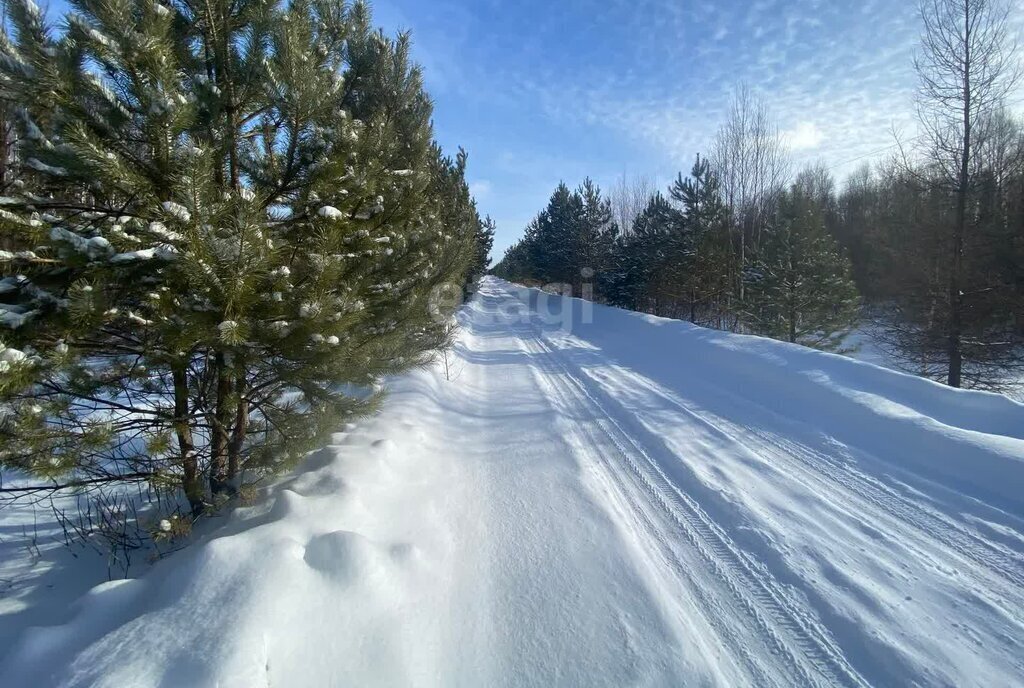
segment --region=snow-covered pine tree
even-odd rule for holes
[[[34,251],[3,257],[2,309],[7,362],[0,388],[6,399],[0,426],[3,465],[73,484],[135,479],[182,487],[195,510],[235,484],[243,470],[277,470],[317,445],[345,416],[373,409],[379,378],[422,363],[450,338],[449,317],[430,296],[442,285],[461,287],[477,252],[478,218],[464,179],[464,159],[452,164],[432,143],[431,108],[418,68],[410,63],[408,35],[392,40],[372,30],[368,7],[334,0],[212,0],[201,7],[185,2],[75,0],[65,34],[57,34],[30,0],[11,2],[13,34],[0,48],[4,96],[17,104],[33,176],[6,190],[0,223]]]
[[[444,258],[446,269],[441,270],[442,274],[451,274],[451,270],[462,270],[462,292],[456,293],[454,289],[449,296],[456,302],[471,293],[486,269],[493,240],[493,223],[487,225],[480,217],[466,181],[467,153],[461,149],[454,159],[444,157],[438,148],[435,155],[434,186],[430,191],[431,196],[446,200],[439,209],[441,226],[459,228],[459,233],[445,236],[447,247]]]
[[[857,322],[860,299],[851,275],[850,263],[826,228],[821,207],[798,186],[794,186],[780,197],[775,216],[754,259],[744,272],[746,321],[755,333],[829,351],[840,351],[844,339]]]

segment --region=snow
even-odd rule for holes
[[[62,242],[70,245],[75,251],[86,254],[89,258],[94,260],[107,257],[113,254],[114,250],[109,241],[101,236],[86,238],[64,228],[60,227],[52,227],[50,231],[50,240]]]
[[[189,222],[191,219],[191,213],[182,205],[172,201],[164,201],[161,205],[165,213],[177,219],[182,222]]]
[[[172,260],[176,258],[177,254],[176,250],[169,246],[160,246],[151,248],[116,254],[110,258],[110,262],[114,264],[121,264],[152,260],[156,258],[163,260]]]
[[[26,355],[23,351],[13,348],[6,347],[0,344],[0,362],[9,364],[13,364],[22,362],[26,359]]]
[[[27,322],[39,313],[34,310],[26,310],[22,307],[11,304],[0,304],[0,327],[12,329],[17,329],[23,326]]]
[[[332,206],[322,206],[317,212],[318,216],[325,219],[334,220],[339,220],[344,218],[345,216],[340,210]]]
[[[179,241],[183,238],[181,234],[168,230],[164,224],[159,222],[150,222],[148,225],[148,231],[153,234],[167,241]]]
[[[131,579],[98,585],[67,607],[64,591],[0,599],[0,670],[9,686],[329,686],[1015,685],[1024,681],[1024,408],[999,395],[960,391],[844,357],[581,302],[489,279],[459,317],[461,333],[445,361],[394,380],[383,413],[356,426],[348,425],[293,474],[268,487],[255,504],[202,524],[193,544]]]

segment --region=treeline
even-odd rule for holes
[[[825,349],[836,350],[857,319],[859,300],[850,265],[826,227],[826,210],[809,173],[800,175],[794,184],[776,194],[773,211],[763,216],[764,225],[740,226],[723,199],[720,182],[708,159],[698,159],[688,177],[680,176],[664,195],[656,192],[624,233],[612,219],[612,204],[589,179],[574,193],[563,184],[553,194],[547,208],[530,224],[523,239],[509,249],[493,272],[511,280],[565,285],[565,291],[619,306],[724,329],[739,329]]]
[[[933,165],[906,166],[899,160],[851,175],[830,213],[829,226],[851,257],[855,279],[870,309],[864,314],[877,345],[902,361],[907,370],[941,381],[949,381],[951,345],[961,356],[958,385],[997,391],[1007,389],[1024,376],[1024,134],[1020,121],[1000,113],[1000,126],[1006,127],[1008,146],[980,165],[965,204],[965,228],[961,250],[954,249],[952,231],[956,224],[957,200],[941,172]]]
[[[815,164],[800,171],[786,188],[778,187],[744,209],[730,207],[713,159],[699,158],[687,177],[680,176],[664,193],[655,193],[624,231],[615,220],[618,196],[605,197],[590,180],[575,192],[560,184],[547,205],[493,270],[496,275],[515,281],[566,286],[564,290],[616,306],[689,321],[708,327],[753,333],[833,351],[849,347],[848,333],[861,325],[877,345],[910,371],[942,381],[948,377],[950,248],[949,234],[956,212],[956,199],[931,164],[910,165],[898,158],[853,172],[840,191],[827,168]],[[962,376],[964,387],[1000,390],[1019,376],[1024,367],[1024,129],[1020,121],[1000,111],[1001,144],[987,155],[968,204],[969,222],[960,270]]]
[[[430,103],[404,34],[392,39],[373,29],[366,4],[327,0],[282,3],[259,0],[209,0],[199,12],[192,3],[172,1],[77,2],[59,32],[30,0],[9,1],[10,34],[0,41],[0,94],[14,127],[4,141],[4,186],[0,200],[0,467],[44,479],[35,487],[0,487],[4,496],[34,496],[62,487],[90,489],[131,481],[185,497],[192,513],[200,513],[235,492],[242,483],[281,469],[328,440],[346,418],[373,410],[380,378],[428,362],[452,337],[451,313],[486,268],[494,226],[479,216],[465,179],[466,156],[447,157],[433,141]]]
[[[1006,108],[1006,99],[1021,78],[1015,45],[1008,37],[1011,6],[985,0],[937,0],[922,6],[923,39],[916,64],[921,86],[917,101],[921,133],[906,145],[898,140],[889,159],[854,172],[839,191],[827,167],[813,164],[795,173],[784,139],[764,103],[741,87],[706,159],[699,157],[688,177],[681,177],[663,194],[652,194],[643,210],[636,212],[635,192],[647,183],[623,184],[607,200],[590,181],[574,194],[561,185],[547,206],[495,268],[495,273],[512,280],[567,284],[580,296],[582,269],[594,270],[594,298],[614,305],[689,320],[707,326],[760,334],[830,350],[840,349],[860,320],[879,346],[908,370],[957,386],[1001,390],[1024,376],[1024,127]]]

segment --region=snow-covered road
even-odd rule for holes
[[[160,563],[143,578],[96,588],[56,625],[24,631],[0,666],[13,685],[154,686],[594,686],[1015,685],[1024,681],[1024,407],[999,396],[956,391],[859,362],[757,338],[732,335],[548,295],[489,279],[461,316],[462,332],[447,365],[396,380],[384,414],[344,433],[256,506],[238,511],[194,547]]]

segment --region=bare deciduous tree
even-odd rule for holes
[[[656,183],[649,175],[628,175],[624,173],[616,182],[610,191],[609,198],[612,208],[613,218],[618,225],[622,234],[629,234],[636,218],[647,206],[650,200],[657,191]]]
[[[734,95],[727,120],[720,128],[712,145],[710,159],[715,173],[720,181],[722,195],[730,214],[733,249],[738,259],[732,262],[739,270],[729,278],[735,286],[735,294],[741,302],[744,298],[745,287],[742,276],[751,256],[761,243],[762,235],[774,207],[790,176],[790,156],[781,131],[771,117],[766,104],[745,85],[740,85]],[[734,328],[741,326],[738,320],[732,324]]]
[[[732,214],[736,230],[739,234],[741,263],[748,249],[747,242],[752,242],[754,249],[758,245],[765,222],[778,197],[790,177],[791,167],[789,152],[779,127],[772,119],[766,104],[745,85],[740,85],[734,95],[727,120],[720,128],[713,143],[710,159],[720,181],[723,197]]]
[[[828,167],[821,162],[805,165],[796,176],[794,184],[806,197],[812,199],[819,208],[828,209],[836,197],[836,186],[835,181]]]
[[[922,0],[920,7],[923,27],[920,52],[914,59],[920,82],[918,113],[929,158],[938,169],[944,182],[955,194],[956,204],[949,240],[950,263],[948,279],[948,323],[947,327],[948,385],[958,387],[962,385],[964,295],[962,282],[965,238],[968,225],[968,201],[981,161],[985,135],[994,129],[981,126],[1001,107],[1006,96],[1019,80],[1020,73],[1016,58],[1016,47],[1008,33],[1009,5],[1003,0]]]

